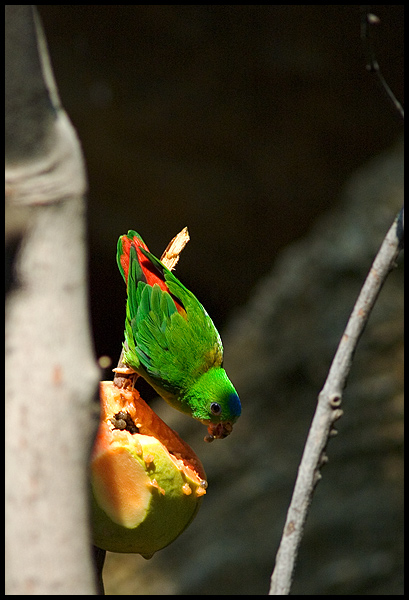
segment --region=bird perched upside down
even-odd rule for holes
[[[163,399],[176,409],[191,416],[209,427],[205,442],[223,438],[231,433],[233,424],[240,417],[241,407],[239,398],[223,367],[223,346],[219,335],[210,317],[196,298],[172,273],[161,261],[151,254],[139,234],[132,230],[118,239],[117,259],[118,265],[127,285],[127,297],[124,354],[123,362],[134,372],[143,377]]]

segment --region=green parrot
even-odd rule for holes
[[[222,439],[231,433],[233,424],[241,414],[241,403],[236,391],[223,368],[223,348],[220,336],[207,312],[196,298],[172,273],[161,261],[151,254],[139,234],[132,230],[118,239],[117,256],[118,266],[127,286],[127,297],[124,354],[123,363],[133,371],[144,378],[164,400],[176,409],[195,418],[209,427],[205,440]]]

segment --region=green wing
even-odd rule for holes
[[[186,390],[205,372],[212,366],[221,366],[223,358],[223,350],[220,337],[212,321],[194,295],[157,259],[149,252],[142,250],[163,275],[169,292],[162,290],[158,284],[150,285],[138,280],[139,266],[135,250],[131,248],[126,327],[125,335],[128,348],[125,352],[126,363],[144,376],[144,370],[154,382],[158,388],[162,388],[172,395],[177,395]],[[186,315],[179,314],[172,296],[176,297],[184,307]]]

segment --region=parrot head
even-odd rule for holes
[[[213,367],[201,375],[193,386],[188,390],[183,399],[185,405],[189,406],[192,417],[202,422],[203,424],[208,426],[208,434],[204,440],[210,442],[216,439],[222,439],[226,437],[231,433],[233,425],[239,417],[241,413],[241,405],[239,397],[225,371],[222,367]]]

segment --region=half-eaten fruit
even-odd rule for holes
[[[94,543],[97,547],[115,552],[139,553],[148,558],[158,550],[166,546],[182,533],[195,516],[207,487],[206,477],[202,464],[191,448],[173,430],[168,427],[140,397],[137,390],[121,389],[108,380],[100,383],[101,414],[100,423],[91,458],[92,508],[92,520]]]

